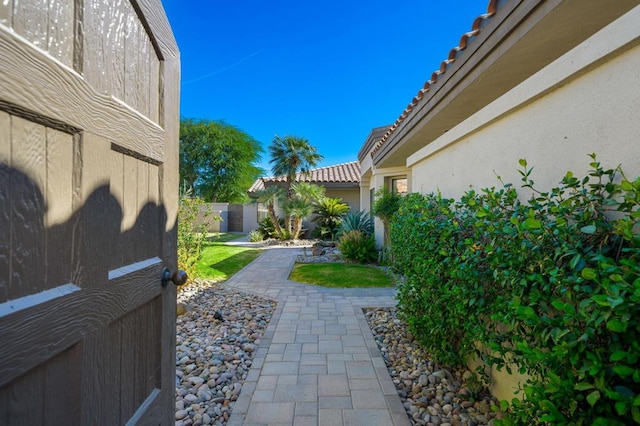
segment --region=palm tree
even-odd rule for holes
[[[259,191],[255,200],[257,202],[265,204],[267,209],[267,213],[269,217],[273,223],[275,231],[278,236],[283,236],[283,231],[280,225],[280,223],[275,211],[275,205],[278,200],[282,197],[282,188],[277,186],[269,186]]]
[[[287,185],[288,189],[294,181],[295,182],[297,173],[308,173],[310,169],[316,166],[324,157],[317,152],[315,147],[309,144],[308,140],[304,138],[293,136],[280,137],[276,135],[268,149],[271,157],[270,163],[272,166],[272,171],[275,176],[286,176]]]
[[[301,233],[303,220],[310,215],[313,211],[314,204],[324,198],[324,188],[320,186],[311,184],[306,182],[295,182],[291,185],[292,195],[282,200],[282,206],[287,219],[286,222],[292,224],[291,234],[293,239],[298,239]]]
[[[271,157],[270,163],[272,166],[272,171],[275,176],[286,176],[286,201],[291,203],[295,195],[291,185],[296,181],[296,173],[307,173],[323,159],[323,156],[319,154],[314,146],[310,145],[307,139],[301,137],[291,136],[280,137],[276,135],[268,149]],[[285,220],[287,232],[291,232],[293,225],[290,220]]]

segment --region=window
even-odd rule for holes
[[[259,222],[264,219],[268,216],[268,213],[267,208],[265,203],[257,203],[257,218],[258,222]]]
[[[402,178],[395,178],[391,179],[391,189],[394,194],[406,194],[408,191],[408,181],[406,177]]]

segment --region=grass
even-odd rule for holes
[[[381,269],[369,266],[338,263],[318,263],[316,264],[296,264],[293,269],[289,277],[290,280],[332,288],[365,288],[390,287],[394,285],[394,279]]]
[[[233,275],[260,255],[262,251],[258,249],[253,249],[245,247],[231,246],[223,243],[239,238],[243,234],[221,233],[217,233],[206,241],[202,251],[202,257],[196,265],[196,275],[200,278],[211,280],[218,282],[227,280]]]

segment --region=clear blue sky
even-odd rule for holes
[[[327,0],[321,1],[289,0],[162,0],[180,49],[182,66],[181,115],[188,118],[221,119],[240,128],[261,142],[266,149],[261,164],[267,175],[271,175],[266,148],[275,135],[294,135],[307,138],[325,158],[321,166],[357,160],[358,151],[372,128],[393,123],[466,31],[470,31],[473,20],[487,10],[488,0]]]

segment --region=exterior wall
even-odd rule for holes
[[[351,211],[355,211],[360,210],[360,201],[359,188],[334,188],[327,188],[325,192],[325,196],[333,198],[341,198],[343,202],[349,205]]]
[[[207,220],[207,228],[208,232],[228,232],[228,203],[211,203],[201,207],[198,217],[198,222],[202,224],[205,220],[204,214],[207,210],[212,212],[212,217],[221,217],[223,220]]]
[[[572,170],[576,176],[583,176],[589,168],[589,153],[595,152],[606,169],[620,164],[629,179],[640,175],[640,152],[637,139],[640,134],[640,38],[640,7],[637,7],[554,62],[408,158],[407,163],[412,172],[410,187],[413,192],[425,193],[439,190],[446,197],[458,197],[472,186],[477,189],[501,185],[495,175],[501,176],[504,181],[518,185],[520,180],[518,160],[524,158],[535,168],[532,177],[539,189],[545,190],[557,185],[567,170]],[[492,371],[491,392],[500,399],[511,399],[518,379],[503,372]],[[382,178],[373,176],[377,186]]]
[[[475,189],[499,185],[495,175],[501,176],[505,182],[520,183],[518,159],[524,158],[535,168],[532,178],[540,189],[547,189],[557,184],[568,169],[578,176],[588,171],[589,153],[595,152],[600,162],[606,167],[621,165],[629,177],[640,175],[640,151],[637,140],[640,130],[640,122],[637,118],[640,111],[640,30],[636,23],[640,21],[640,6],[630,12],[474,115],[407,159],[412,171],[412,191],[424,193],[439,190],[446,196],[457,197],[473,185]]]

